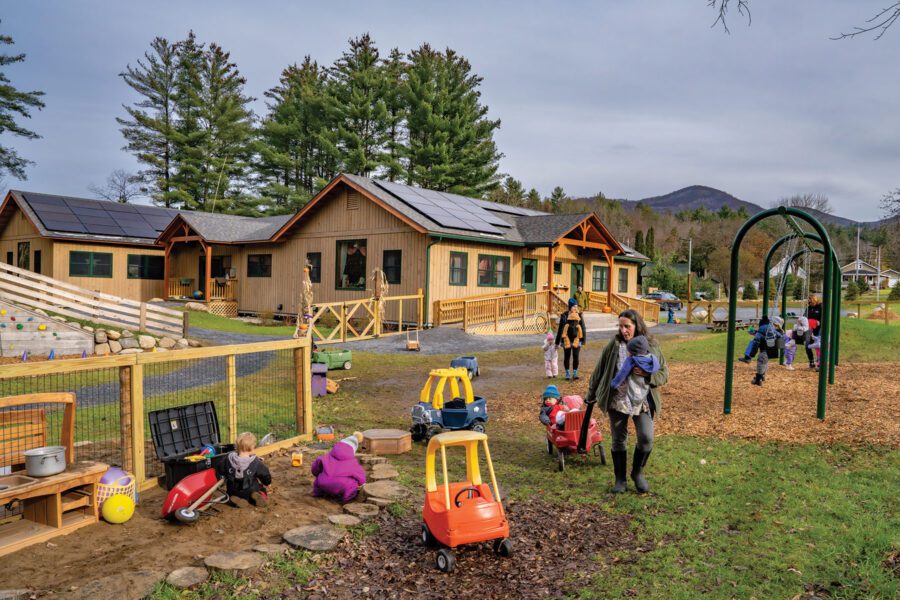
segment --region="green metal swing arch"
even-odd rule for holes
[[[820,330],[821,344],[821,354],[817,400],[817,419],[825,419],[827,385],[834,382],[834,366],[838,364],[839,350],[838,338],[840,326],[840,269],[837,257],[827,232],[818,220],[801,210],[793,207],[779,207],[763,211],[752,217],[739,229],[732,245],[729,284],[729,302],[726,356],[726,369],[723,412],[730,415],[732,406],[734,347],[736,327],[737,294],[740,246],[747,232],[757,223],[771,216],[782,216],[795,231],[780,238],[772,246],[766,256],[765,262],[762,313],[765,317],[768,313],[769,281],[771,260],[777,250],[791,239],[801,238],[808,247],[794,253],[785,264],[785,270],[801,255],[810,251],[825,255],[823,285],[822,303],[823,307]],[[815,229],[817,233],[803,232],[790,217],[802,218]],[[782,318],[786,317],[786,287],[782,285]],[[821,249],[812,248],[805,240],[818,241],[822,245]]]

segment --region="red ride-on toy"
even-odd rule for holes
[[[561,401],[569,408],[570,412],[565,413],[565,422],[562,430],[554,423],[548,424],[546,433],[548,453],[552,456],[555,447],[557,453],[558,471],[565,471],[566,455],[579,455],[587,458],[591,451],[599,455],[601,464],[606,466],[606,456],[602,443],[603,437],[594,418],[589,419],[584,437],[586,446],[579,452],[579,444],[585,424],[586,411],[583,399],[579,396],[564,396]]]
[[[460,430],[436,435],[430,439],[426,452],[426,491],[423,513],[422,540],[428,546],[442,545],[436,557],[436,565],[442,572],[449,572],[454,568],[455,560],[452,549],[460,545],[492,541],[494,554],[505,557],[512,555],[512,546],[509,537],[509,526],[501,500],[485,434],[468,430]],[[466,480],[452,483],[448,479],[447,456],[446,448],[460,446],[464,448],[466,461]],[[478,453],[479,442],[482,442],[485,460],[490,476],[490,486],[482,481]],[[443,485],[438,486],[436,476],[436,455],[439,451],[442,463]]]
[[[217,503],[225,503],[229,501],[227,493],[222,492],[214,498],[210,498],[225,485],[225,479],[218,479],[215,469],[207,469],[184,477],[171,489],[162,508],[162,518],[190,524],[197,521],[202,511]]]

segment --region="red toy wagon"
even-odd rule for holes
[[[578,452],[579,438],[581,437],[586,413],[583,398],[576,396],[564,396],[562,400],[571,411],[565,414],[564,426],[560,428],[554,423],[548,424],[546,433],[548,453],[552,456],[555,448],[557,453],[558,470],[563,471],[565,467],[566,454],[580,455],[586,458],[592,451],[600,456],[600,461],[603,466],[607,463],[605,453],[602,443],[603,439],[602,432],[598,429],[596,419],[590,418],[586,434],[586,441],[583,454]]]

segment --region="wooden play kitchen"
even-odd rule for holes
[[[0,476],[0,505],[21,506],[21,514],[10,518],[0,525],[0,557],[33,544],[39,543],[98,522],[97,485],[109,466],[98,462],[74,462],[75,395],[71,393],[38,393],[0,398],[0,467],[12,467],[13,473]],[[49,442],[45,409],[33,407],[60,403],[65,408],[58,444],[65,448],[65,466],[63,471],[49,476],[30,476],[24,468],[27,461],[39,468],[44,456],[54,460],[52,453],[36,453],[28,451],[45,448]]]

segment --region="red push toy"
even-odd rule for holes
[[[599,454],[601,464],[606,466],[606,457],[602,443],[603,437],[595,419],[590,418],[585,437],[585,447],[583,452],[579,452],[578,446],[582,433],[586,413],[583,399],[579,396],[565,396],[561,400],[568,408],[570,412],[565,413],[565,420],[562,430],[553,422],[546,426],[546,432],[548,453],[552,456],[555,447],[557,453],[558,471],[564,471],[567,454],[580,455],[586,458],[593,448],[594,454]]]
[[[207,469],[190,475],[179,481],[170,491],[162,507],[162,518],[173,520],[183,523],[194,523],[199,519],[201,511],[205,510],[213,504],[228,502],[229,496],[224,492],[215,498],[210,499],[212,495],[224,485],[225,481],[218,478],[214,469]]]

